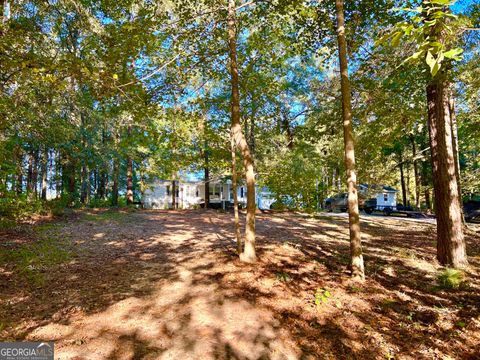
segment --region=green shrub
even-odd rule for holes
[[[0,199],[0,216],[8,219],[15,220],[19,220],[29,216],[33,214],[45,214],[49,212],[49,210],[45,203],[40,200],[36,199],[27,199],[26,195],[18,196],[15,194],[9,193],[4,197]]]
[[[111,206],[111,200],[109,199],[104,199],[94,198],[92,199],[91,199],[88,206],[91,208],[107,208]]]
[[[459,288],[464,281],[465,277],[463,271],[456,269],[447,268],[439,274],[437,278],[438,282],[440,288],[447,289],[455,289]]]

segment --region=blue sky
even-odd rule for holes
[[[452,11],[456,13],[461,13],[467,9],[469,7],[474,4],[480,4],[480,0],[458,0],[452,7]]]

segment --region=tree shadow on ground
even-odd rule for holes
[[[468,273],[469,287],[448,291],[435,289],[437,267],[432,260],[435,252],[431,226],[420,224],[408,227],[400,223],[375,221],[363,223],[365,257],[368,280],[362,285],[350,282],[347,271],[349,247],[346,219],[313,219],[292,214],[259,215],[257,225],[259,262],[252,265],[240,263],[235,253],[231,214],[204,211],[141,211],[109,222],[79,221],[65,225],[61,232],[77,248],[74,261],[50,271],[47,284],[38,288],[17,289],[13,277],[6,287],[8,310],[0,313],[8,319],[8,325],[0,335],[6,339],[55,340],[58,358],[70,359],[169,359],[174,357],[193,359],[384,359],[389,356],[408,359],[453,358],[474,358],[479,338],[478,256],[471,258],[472,270]],[[478,246],[478,237],[469,236],[469,243]]]

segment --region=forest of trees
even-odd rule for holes
[[[17,219],[29,213],[73,207],[122,206],[138,202],[152,178],[174,180],[193,173],[205,181],[227,175],[247,185],[246,233],[240,235],[236,208],[236,232],[242,260],[255,262],[255,206],[254,191],[256,184],[269,186],[282,207],[317,212],[329,195],[348,190],[352,270],[354,277],[364,278],[356,183],[398,185],[400,203],[437,214],[437,258],[441,264],[459,267],[467,264],[463,234],[462,202],[480,195],[480,3],[473,1],[430,0],[407,1],[385,0],[337,1],[252,0],[150,1],[132,0],[3,1],[1,7],[0,50],[0,215]]]

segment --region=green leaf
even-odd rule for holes
[[[451,59],[457,60],[461,60],[462,57],[460,56],[463,52],[463,49],[459,48],[455,48],[443,53],[444,57]]]
[[[426,58],[426,60],[425,58],[427,64],[430,68],[432,72],[432,70],[436,62],[436,61],[431,52],[429,51],[427,51]]]
[[[433,77],[437,74],[441,67],[441,64],[439,62],[435,62],[435,63],[432,69],[431,70],[432,77]]]
[[[391,44],[393,47],[397,47],[398,46],[403,35],[403,33],[399,31],[394,34],[392,38]]]

